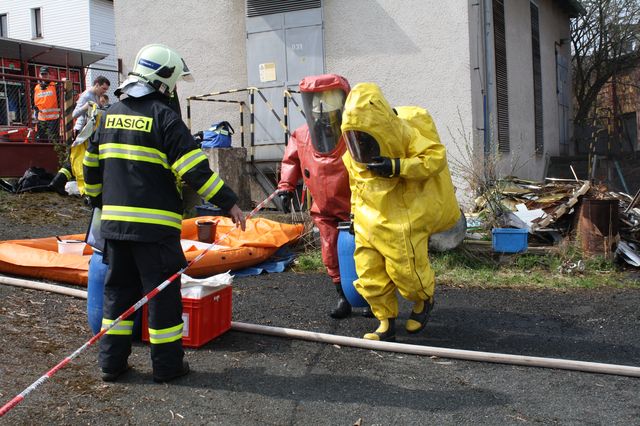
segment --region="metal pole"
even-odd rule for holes
[[[245,147],[244,138],[244,102],[240,102],[240,129],[241,147]]]
[[[192,131],[191,128],[191,103],[190,105],[191,99],[189,98],[187,98],[187,107],[186,105],[187,113],[187,125],[191,134]]]
[[[284,141],[285,147],[288,143],[288,104],[287,100],[286,89],[283,94],[283,118],[285,130],[284,137]]]
[[[73,96],[72,83],[70,79],[66,79],[63,84],[64,95],[63,114],[64,125],[63,129],[64,135],[64,139],[67,147],[71,146],[73,142],[73,117],[72,115],[74,107]]]
[[[254,111],[255,107],[255,98],[254,89],[251,89],[250,92],[250,152],[250,162],[253,167],[254,165],[254,157],[255,135],[254,125],[255,115]]]

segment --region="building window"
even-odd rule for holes
[[[42,38],[42,27],[41,10],[42,9],[38,8],[31,9],[31,14],[32,38]]]
[[[542,91],[542,78],[541,65],[540,42],[539,19],[538,7],[534,4],[530,2],[531,22],[532,46],[533,80],[534,96],[534,115],[535,137],[535,153],[539,155],[543,154],[544,150],[543,106]]]
[[[501,152],[510,152],[509,130],[508,82],[505,23],[504,0],[493,0],[494,47],[495,49],[495,66],[496,98],[496,105],[498,144],[498,150]]]
[[[7,18],[7,14],[0,14],[0,37],[8,37]]]

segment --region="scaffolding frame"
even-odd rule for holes
[[[274,107],[259,88],[255,87],[246,87],[248,88],[233,89],[186,97],[187,121],[188,127],[192,133],[192,102],[212,102],[238,104],[239,108],[240,132],[241,148],[248,148],[248,163],[252,171],[250,175],[255,177],[256,181],[266,194],[270,194],[277,188],[273,183],[256,164],[255,153],[255,147],[278,146],[286,146],[291,135],[289,128],[289,102],[293,103],[304,119],[305,115],[298,102],[293,97],[293,93],[299,93],[298,91],[287,89],[283,90],[283,112],[282,117],[276,112]],[[256,145],[255,140],[255,126],[256,94],[280,125],[283,131],[283,142],[263,143]],[[248,106],[245,101],[232,99],[221,99],[220,96],[248,92],[249,98]],[[247,106],[249,110],[249,147],[245,143],[244,116]],[[277,178],[279,172],[279,167],[274,171]]]

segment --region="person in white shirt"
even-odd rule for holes
[[[110,86],[110,82],[105,76],[99,76],[93,81],[93,85],[82,93],[79,97],[76,106],[71,114],[76,120],[73,131],[73,137],[74,141],[87,122],[91,105],[100,105],[100,98],[106,93]],[[49,188],[61,195],[67,195],[65,186],[68,181],[75,177],[78,182],[78,187],[82,196],[84,192],[84,183],[82,175],[82,159],[86,147],[86,143],[81,149],[74,147],[78,144],[74,143],[70,148],[70,152],[69,156],[58,171],[49,185]]]
[[[99,76],[93,81],[93,85],[82,93],[79,97],[75,108],[72,113],[73,118],[76,119],[74,127],[74,139],[77,134],[83,128],[86,123],[87,117],[87,112],[90,106],[89,101],[93,102],[96,104],[100,105],[100,97],[107,92],[110,86],[110,82],[105,76]]]

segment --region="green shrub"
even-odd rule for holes
[[[315,250],[307,252],[298,254],[298,255],[294,263],[293,269],[298,272],[312,272],[323,271],[325,270],[320,250]]]

